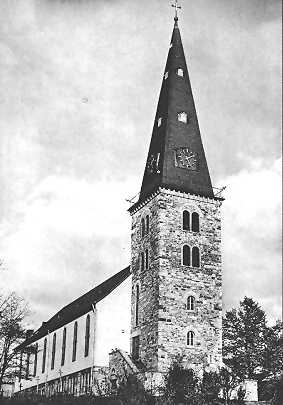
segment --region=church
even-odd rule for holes
[[[157,383],[178,356],[185,367],[199,369],[207,367],[214,370],[222,363],[222,295],[221,246],[221,206],[223,199],[212,185],[201,137],[191,85],[179,28],[176,4],[173,32],[162,82],[145,169],[139,196],[129,209],[132,223],[131,230],[131,264],[60,310],[36,331],[30,331],[25,341],[18,347],[19,367],[23,370],[15,387],[16,392],[23,391],[36,392],[46,395],[62,392],[78,395],[96,391],[98,382],[100,388],[123,377],[125,371],[143,376],[145,381]],[[117,315],[111,312],[111,304],[126,281],[131,279],[131,318],[129,352],[119,345],[119,330],[115,330],[113,320]]]

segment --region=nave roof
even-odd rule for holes
[[[64,307],[47,321],[42,323],[39,329],[38,329],[22,343],[16,349],[20,350],[36,341],[57,329],[85,314],[92,310],[92,307],[108,295],[124,281],[130,276],[130,265],[108,279]]]

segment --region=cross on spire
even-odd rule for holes
[[[170,5],[175,8],[175,15],[174,20],[177,21],[178,21],[178,9],[181,9],[181,7],[182,6],[178,5],[178,0],[175,0],[175,4]]]

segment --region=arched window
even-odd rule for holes
[[[141,271],[144,271],[145,259],[143,251],[140,255],[140,265]]]
[[[149,254],[148,249],[146,249],[145,254],[145,267],[147,271],[149,267]]]
[[[146,225],[145,223],[146,227],[145,225],[146,229],[146,234],[150,233],[149,232],[149,215],[147,215],[146,218]]]
[[[159,128],[161,126],[162,122],[162,117],[159,117],[157,123]]]
[[[52,346],[51,361],[51,369],[54,369],[55,360],[56,346],[56,333],[54,333],[53,338]]]
[[[187,299],[187,310],[192,311],[196,310],[195,309],[195,297],[191,296],[190,295]]]
[[[192,250],[192,266],[195,267],[200,267],[200,257],[199,248],[197,247],[193,247]]]
[[[26,356],[26,363],[25,378],[28,379],[29,379],[29,376],[30,372],[29,374],[30,362],[30,353],[28,352]]]
[[[38,344],[37,342],[35,346],[34,361],[34,366],[33,375],[35,378],[37,371],[37,367],[38,351]]]
[[[78,327],[77,322],[74,323],[73,340],[73,345],[72,360],[73,362],[76,361],[77,345],[77,331]]]
[[[190,346],[194,346],[195,342],[195,335],[193,331],[189,331],[187,334],[187,345]]]
[[[164,75],[164,76],[165,81],[168,77],[168,73],[169,74],[167,70]]]
[[[135,305],[135,325],[138,326],[139,322],[139,301],[140,291],[138,283],[136,286],[136,290]]]
[[[187,210],[183,211],[183,230],[189,230],[190,228],[190,214]]]
[[[66,328],[65,326],[63,332],[62,345],[62,349],[61,362],[61,366],[63,366],[65,362],[65,358],[66,346]]]
[[[183,69],[182,68],[178,68],[177,71],[177,75],[183,77],[184,75]]]
[[[186,124],[187,122],[187,113],[185,112],[181,112],[177,114],[178,121],[179,121]]]
[[[145,233],[145,222],[144,218],[142,218],[141,223],[141,236],[144,237]]]
[[[192,215],[192,231],[195,232],[199,232],[199,214],[195,212],[193,212]]]
[[[47,338],[45,338],[44,341],[43,353],[42,362],[42,373],[46,372],[45,371],[46,359],[47,341]]]
[[[85,350],[84,355],[86,358],[89,354],[89,350],[90,332],[90,315],[88,314],[86,318],[85,335]]]
[[[183,259],[183,265],[188,266],[190,266],[190,247],[188,245],[184,245],[183,248],[183,253],[182,251]]]

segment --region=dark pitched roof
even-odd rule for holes
[[[43,337],[49,332],[51,332],[59,328],[92,310],[92,305],[94,305],[100,301],[108,295],[125,280],[130,276],[130,265],[119,272],[77,299],[64,307],[46,322],[43,322],[40,328],[35,332],[20,345],[18,346],[17,351]]]
[[[178,25],[176,17],[161,89],[157,109],[143,180],[139,198],[139,202],[143,201],[157,189],[162,187],[207,197],[214,198],[213,190],[202,142],[187,66]],[[187,124],[178,121],[177,117],[180,112],[186,112],[188,119]],[[188,165],[196,158],[196,168],[188,168]],[[177,74],[177,68],[183,69],[183,76]],[[161,125],[158,126],[158,117],[162,118]]]

